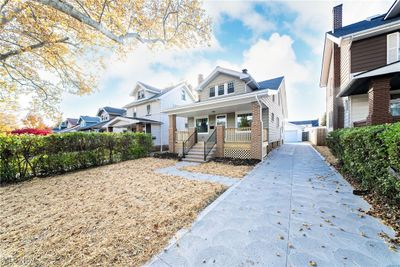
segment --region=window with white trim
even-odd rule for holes
[[[222,85],[218,85],[218,96],[224,95],[224,91],[225,93],[224,88],[224,84],[220,84]]]
[[[279,129],[280,125],[279,117],[276,118],[277,122],[277,126]]]
[[[396,32],[387,35],[387,64],[389,64],[397,61],[400,60],[400,32]]]
[[[395,93],[397,94],[391,94],[390,105],[390,112],[392,116],[400,116],[400,93]]]
[[[208,118],[196,118],[195,122],[196,124],[196,128],[198,133],[208,133]]]
[[[252,121],[252,113],[244,113],[242,114],[237,114],[236,121],[237,125],[237,129],[238,128],[240,129],[247,128],[251,127]]]
[[[137,99],[140,100],[138,99],[143,99],[145,96],[144,90],[138,90],[137,95]]]
[[[135,119],[137,115],[136,111],[136,108],[134,108],[133,112],[133,116]]]
[[[210,87],[209,90],[209,97],[215,97],[215,87]]]
[[[186,101],[186,93],[184,89],[182,89],[181,92],[181,100]]]
[[[147,108],[147,115],[150,115],[151,113],[151,106],[149,103],[146,108]]]
[[[234,83],[233,82],[229,82],[227,86],[227,93],[229,94],[234,93]]]
[[[275,102],[275,95],[272,95],[272,101]]]
[[[275,116],[273,112],[271,115],[271,121],[274,122],[275,118]]]

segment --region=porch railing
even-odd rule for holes
[[[206,161],[208,155],[216,143],[216,131],[214,130],[205,142],[204,145],[204,161]]]
[[[182,142],[187,140],[189,136],[189,131],[177,131],[175,132],[176,138],[176,142]]]
[[[225,128],[225,142],[251,142],[251,127],[247,127],[245,128]]]
[[[187,155],[189,151],[197,142],[197,130],[195,129],[193,133],[183,142],[182,157],[185,157],[186,153]]]
[[[267,142],[268,140],[268,128],[263,128],[263,142]]]

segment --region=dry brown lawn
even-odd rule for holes
[[[328,163],[334,166],[336,166],[338,163],[338,161],[335,156],[331,153],[330,149],[326,146],[317,146],[313,145],[313,146],[325,159]]]
[[[215,175],[226,176],[234,178],[243,178],[253,167],[254,166],[234,165],[221,163],[217,162],[211,162],[213,161],[205,163],[204,163],[194,166],[186,166],[181,168],[181,170],[183,170],[200,173],[210,174]]]
[[[37,179],[19,184],[0,188],[0,266],[86,266],[90,265],[113,266],[137,266],[143,264],[163,248],[178,230],[191,224],[200,210],[226,189],[222,185],[205,182],[188,180],[178,177],[154,173],[154,169],[173,165],[176,161],[150,158],[145,158],[47,178]]]

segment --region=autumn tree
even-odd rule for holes
[[[37,114],[31,112],[27,114],[25,118],[22,119],[22,122],[25,128],[40,129],[46,129],[48,128],[44,122],[41,116]]]
[[[96,87],[97,74],[102,66],[102,58],[116,52],[122,56],[142,43],[152,48],[156,46],[167,46],[188,47],[207,43],[210,38],[210,21],[198,0],[62,0],[0,0],[0,100],[4,103],[15,101],[18,96],[27,95],[32,99],[33,105],[48,114],[54,114],[64,92],[81,95],[94,91]]]

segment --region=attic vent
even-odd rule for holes
[[[376,14],[378,15],[374,15],[366,18],[367,21],[371,21],[383,15],[379,14]]]

